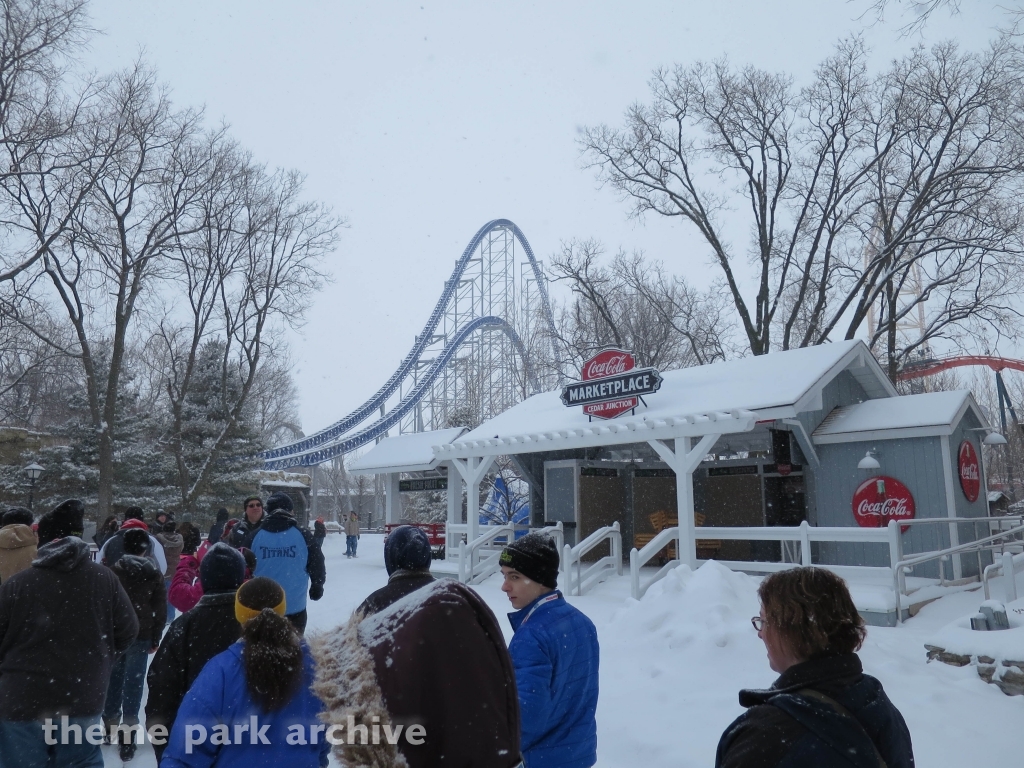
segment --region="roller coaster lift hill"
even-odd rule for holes
[[[547,287],[547,279],[521,229],[508,219],[495,219],[479,229],[464,250],[431,315],[398,368],[375,394],[345,417],[317,433],[261,454],[267,470],[314,466],[353,451],[386,437],[396,426],[401,434],[451,427],[459,409],[471,402],[475,418],[485,420],[510,408],[529,394],[548,390],[562,383],[555,372],[562,370]]]

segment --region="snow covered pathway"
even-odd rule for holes
[[[641,603],[628,598],[628,578],[613,579],[583,598],[568,598],[596,623],[601,641],[601,693],[598,707],[600,768],[705,768],[712,766],[719,735],[740,712],[736,693],[742,687],[765,687],[775,679],[748,618],[758,614],[757,578],[735,573],[713,562],[692,573],[681,567],[650,589]],[[937,629],[976,609],[983,598],[980,590],[949,595],[923,609],[921,613],[901,628],[871,628],[861,656],[867,672],[879,678],[910,726],[919,768],[985,764],[1014,765],[1020,762],[1019,728],[1024,719],[1024,697],[1007,697],[996,687],[982,682],[973,669],[926,662],[924,642]],[[324,545],[329,575],[323,600],[309,604],[309,631],[329,629],[343,622],[368,593],[385,584],[381,535],[362,535],[357,559],[344,558],[344,537],[331,534]],[[505,615],[510,609],[496,575],[477,589],[498,616],[507,639],[512,634]],[[130,764],[131,768],[152,768],[155,764],[152,750],[146,746]],[[121,766],[114,747],[104,747],[108,766]]]

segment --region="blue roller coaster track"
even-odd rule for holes
[[[383,436],[414,409],[461,347],[476,332],[482,330],[500,330],[509,338],[523,359],[528,362],[525,346],[513,327],[503,318],[492,316],[479,317],[456,331],[414,386],[390,411],[364,429],[351,433],[354,428],[380,410],[417,367],[462,279],[475,251],[492,231],[503,228],[511,231],[527,256],[540,297],[545,320],[554,337],[554,321],[543,271],[522,231],[509,219],[496,219],[481,227],[466,247],[427,322],[398,368],[374,395],[342,419],[314,434],[289,444],[262,453],[266,470],[278,470],[296,466],[312,466],[353,451]],[[551,344],[556,370],[562,371],[560,355],[556,343]],[[538,388],[535,371],[527,368],[527,377],[534,390]]]

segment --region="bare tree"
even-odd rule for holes
[[[736,71],[725,61],[657,71],[651,83],[653,101],[628,109],[625,128],[594,127],[586,130],[581,147],[602,178],[632,203],[632,215],[656,214],[680,218],[695,227],[708,248],[749,349],[754,354],[821,343],[837,334],[853,339],[872,308],[902,293],[904,309],[912,270],[924,270],[918,300],[943,296],[928,307],[934,319],[927,335],[933,338],[974,323],[1008,333],[1013,314],[999,285],[1021,258],[1018,189],[1022,170],[1020,76],[1020,49],[1005,37],[981,54],[961,53],[953,43],[915,51],[878,76],[869,76],[862,42],[847,40],[818,68],[810,86],[797,91],[790,77],[747,67]],[[887,349],[891,372],[913,348]],[[750,241],[736,245],[730,235],[739,225],[751,231]],[[980,280],[985,287],[970,298],[970,288]],[[753,295],[743,288],[753,278]]]
[[[72,96],[63,85],[71,54],[85,43],[88,32],[85,15],[86,0],[0,0],[3,28],[0,38],[0,147],[4,160],[0,165],[0,187],[14,198],[3,200],[17,211],[24,199],[23,187],[36,188],[45,183],[56,190],[68,191],[68,180],[79,175],[82,158],[70,136],[93,89],[88,84]],[[21,228],[5,221],[9,228],[2,246],[5,253],[0,269],[0,282],[16,277],[42,257],[48,245],[63,233],[87,188],[79,184],[76,193],[55,195],[43,212],[47,217],[48,238],[41,243],[35,237],[18,238]]]
[[[7,281],[19,298],[63,313],[74,340],[59,351],[78,360],[82,366],[90,416],[98,438],[99,513],[108,514],[112,504],[114,459],[113,436],[127,345],[140,299],[160,276],[163,259],[179,237],[202,224],[195,214],[195,203],[202,192],[205,171],[203,154],[190,151],[198,131],[199,113],[172,110],[167,94],[156,85],[153,74],[138,66],[112,78],[97,95],[98,106],[88,121],[79,121],[75,133],[83,170],[64,188],[21,186],[20,206],[25,230],[33,233],[43,253],[39,267],[20,283]],[[67,196],[67,188],[80,194],[79,203],[63,208],[72,211],[70,225],[52,221],[49,210]],[[57,348],[59,339],[44,339]]]
[[[573,378],[585,359],[604,347],[615,346],[631,350],[641,365],[668,369],[704,364],[725,357],[721,305],[712,293],[701,294],[680,278],[667,275],[661,264],[648,262],[641,254],[618,253],[609,265],[602,263],[603,249],[599,242],[590,241],[564,243],[562,252],[550,261],[555,280],[567,282],[575,299],[560,311],[557,320],[559,342],[568,354],[566,375]]]
[[[180,327],[165,319],[159,331],[169,358],[167,392],[174,418],[169,442],[176,457],[183,508],[191,509],[204,491],[243,417],[260,378],[280,376],[280,364],[287,356],[277,336],[282,327],[300,325],[311,295],[328,279],[320,266],[324,256],[334,248],[342,222],[324,206],[302,200],[302,176],[293,172],[268,173],[245,158],[227,177],[226,200],[205,206],[205,227],[181,239],[172,260],[189,302],[185,321]],[[184,406],[196,382],[196,363],[204,346],[212,342],[218,344],[219,396],[223,411],[222,427],[205,443],[200,455],[189,461],[181,436],[184,419]]]

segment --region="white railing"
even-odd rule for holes
[[[1019,541],[1019,537],[1024,534],[1024,526],[1017,526],[975,541],[927,553],[923,553],[900,560],[895,565],[893,569],[894,588],[896,600],[896,609],[897,623],[902,623],[901,596],[907,595],[905,580],[907,574],[917,565],[936,560],[943,562],[951,557],[971,552],[991,551],[1005,547],[1008,540],[1012,542]]]
[[[553,539],[560,556],[563,551],[564,543],[564,530],[562,521],[558,521],[554,526],[545,526],[541,528],[530,529],[530,533],[538,531],[550,536]],[[560,565],[560,570],[565,571],[564,558]]]
[[[890,571],[902,557],[899,524],[892,520],[886,528],[832,527],[813,527],[805,521],[795,527],[699,527],[696,531],[698,541],[705,539],[753,541],[799,542],[799,563],[791,562],[719,561],[734,570],[761,572],[773,572],[790,568],[796,565],[811,566],[811,542],[847,543],[876,543],[889,545],[890,567],[847,566],[843,568],[855,568],[859,571]],[[678,556],[679,537],[677,528],[669,528],[662,531],[641,550],[633,549],[630,554],[631,592],[634,599],[640,599],[651,586],[679,564],[678,560],[669,562],[643,585],[640,580],[640,569],[670,543],[675,542]]]
[[[514,526],[510,525],[480,526],[484,532],[476,539],[469,543],[459,540],[459,581],[465,584],[479,584],[500,569],[499,561],[501,549],[514,538]],[[499,545],[496,540],[503,537],[504,541]]]
[[[615,522],[612,526],[603,527],[595,531],[574,547],[564,545],[562,549],[562,567],[565,578],[563,588],[567,594],[581,595],[608,577],[613,570],[618,575],[622,575],[622,543],[619,523]],[[582,558],[605,541],[609,542],[610,554],[588,564],[584,570]]]
[[[1003,551],[1000,560],[989,565],[984,569],[983,578],[985,600],[991,599],[989,580],[992,576],[1001,575],[1004,579],[1004,602],[1008,603],[1019,599],[1016,584],[1016,574],[1024,571],[1024,553],[1014,554],[1008,551]]]
[[[631,594],[634,599],[640,599],[652,585],[666,576],[670,570],[680,564],[678,560],[670,561],[661,567],[650,580],[641,586],[640,579],[640,569],[671,543],[675,542],[677,554],[679,549],[679,527],[670,527],[662,530],[647,544],[640,550],[634,547],[630,553]]]
[[[460,548],[459,544],[468,536],[469,529],[469,525],[465,523],[446,523],[446,545],[445,560],[448,561],[460,558]]]

